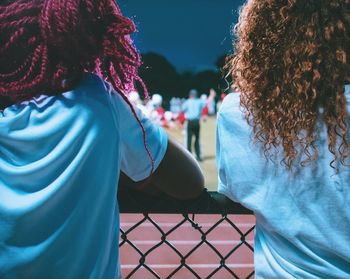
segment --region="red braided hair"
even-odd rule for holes
[[[130,19],[123,17],[115,1],[111,0],[6,0],[0,2],[0,109],[33,97],[41,93],[50,94],[58,94],[73,88],[84,72],[94,72],[104,79],[110,81],[114,88],[130,106],[132,112],[141,126],[144,137],[145,148],[152,162],[152,170],[154,163],[146,144],[145,131],[132,106],[128,101],[123,92],[128,92],[133,88],[136,81],[143,83],[138,74],[138,69],[141,63],[140,55],[133,45],[129,35],[135,31],[135,25]]]

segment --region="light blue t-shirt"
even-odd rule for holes
[[[189,120],[200,120],[203,108],[205,107],[205,103],[202,99],[198,98],[190,98],[183,103],[182,110],[184,111],[186,119]]]
[[[332,156],[328,150],[326,127],[320,123],[318,128],[320,138],[317,144],[319,151],[319,160],[311,166],[297,169],[297,175],[291,176],[283,165],[267,162],[258,144],[253,144],[251,138],[251,128],[247,123],[240,109],[240,94],[229,94],[225,99],[218,114],[217,133],[217,158],[219,177],[219,191],[231,199],[254,211],[256,218],[255,245],[255,254],[254,259],[257,278],[316,278],[350,278],[350,168],[340,166],[340,174],[334,174],[334,170],[329,166]],[[350,100],[350,92],[347,92],[347,100]],[[350,106],[348,102],[348,110],[350,113]]]
[[[0,116],[0,278],[120,278],[118,249],[119,237],[119,213],[116,195],[120,170],[137,182],[150,176],[151,163],[144,146],[141,129],[130,109],[120,96],[111,90],[109,85],[96,76],[87,73],[75,89],[57,96],[41,96],[5,109]],[[165,154],[167,146],[167,136],[163,129],[155,126],[137,110],[147,134],[147,144],[153,156],[156,169]]]

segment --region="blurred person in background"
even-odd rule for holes
[[[202,94],[200,97],[204,104],[205,104],[203,108],[201,114],[201,118],[202,116],[203,121],[206,121],[208,116],[208,111],[209,111],[208,107],[208,103],[207,102],[208,96],[206,94]]]
[[[0,211],[0,278],[121,278],[119,266],[119,215],[117,197],[117,187],[121,172],[131,181],[130,186],[139,189],[154,189],[180,199],[194,198],[202,192],[204,182],[199,166],[188,152],[168,138],[164,130],[154,125],[127,99],[126,92],[133,90],[135,81],[142,82],[138,75],[138,69],[141,64],[140,57],[128,36],[136,30],[131,20],[122,16],[115,0],[94,1],[90,0],[19,0],[15,1],[1,1],[0,6]]]
[[[210,116],[212,116],[216,114],[216,106],[215,102],[216,92],[212,87],[209,92],[209,96],[207,100],[208,114]]]
[[[189,97],[184,103],[182,107],[187,123],[186,136],[187,140],[186,144],[187,148],[191,153],[192,149],[192,139],[194,135],[194,144],[195,154],[198,161],[202,161],[202,158],[200,146],[200,122],[202,114],[202,111],[206,104],[206,101],[203,101],[198,95],[198,90],[192,89],[189,93]]]
[[[217,103],[216,106],[216,111],[219,111],[222,104],[222,103],[227,95],[227,93],[223,92],[222,92],[220,96],[220,98]]]
[[[203,161],[200,145],[200,123],[202,116],[203,109],[213,103],[215,98],[216,94],[215,90],[211,89],[209,97],[204,99],[199,98],[197,89],[191,89],[189,93],[189,98],[184,102],[182,106],[182,110],[187,121],[187,127],[185,137],[186,135],[186,145],[187,149],[191,152],[192,148],[192,141],[193,135],[195,139],[194,144],[195,154],[198,161]]]
[[[163,107],[162,106],[163,99],[162,95],[158,94],[153,94],[151,98],[146,104],[146,109],[147,107],[149,117],[152,122],[157,125],[161,126],[164,119],[164,113],[165,111]]]
[[[150,118],[150,112],[147,108],[143,103],[138,92],[134,90],[130,91],[132,92],[127,93],[127,95],[128,99],[133,106],[138,108],[147,118]]]
[[[254,211],[256,218],[255,243],[255,272],[257,278],[350,278],[350,160],[349,131],[350,89],[348,84],[350,80],[350,0],[307,1],[248,0],[241,11],[239,22],[236,28],[235,56],[228,65],[240,93],[227,95],[218,114],[217,135],[217,158],[219,177],[219,191],[231,199]]]

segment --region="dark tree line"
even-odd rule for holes
[[[150,93],[159,93],[167,100],[174,96],[179,97],[187,97],[190,89],[194,88],[198,90],[199,94],[208,93],[210,88],[214,88],[219,93],[224,88],[221,70],[224,63],[225,56],[222,56],[217,59],[216,70],[207,70],[195,73],[189,71],[181,73],[179,73],[173,65],[163,56],[159,54],[150,52],[142,55],[143,64],[140,70],[140,75],[145,82]]]

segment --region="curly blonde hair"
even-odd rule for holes
[[[239,21],[234,30],[237,38],[234,45],[235,54],[228,63],[235,85],[241,92],[241,104],[244,109],[248,123],[253,127],[254,139],[263,143],[263,152],[268,155],[281,146],[284,152],[282,161],[289,169],[301,154],[304,159],[299,162],[301,166],[318,158],[318,151],[315,144],[317,136],[316,125],[319,115],[327,126],[328,138],[328,148],[334,157],[330,164],[333,168],[335,162],[340,161],[344,166],[349,153],[347,114],[344,84],[350,80],[350,0],[248,0],[242,8]]]

